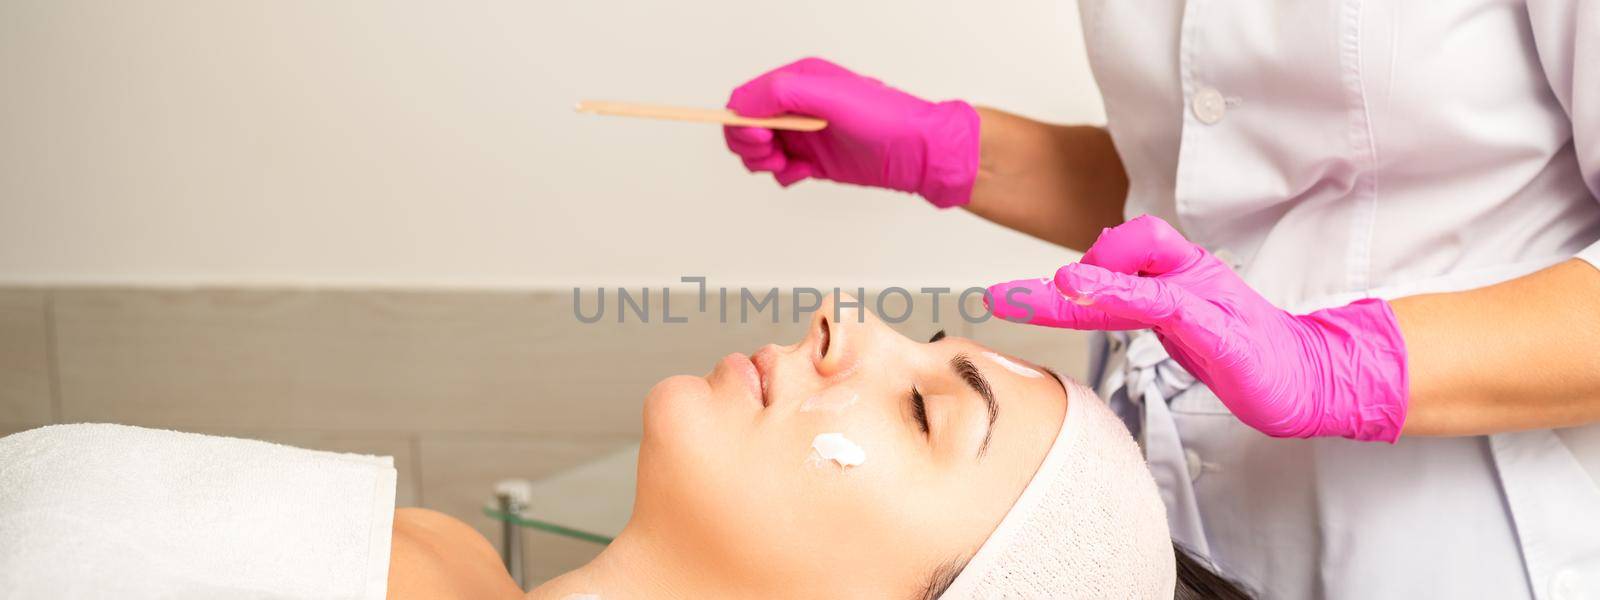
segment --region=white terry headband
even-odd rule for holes
[[[1171,600],[1175,591],[1175,560],[1163,503],[1142,454],[1126,428],[1101,399],[1080,386],[1068,384],[1069,406],[1059,433],[1035,475],[1005,517],[944,594],[940,600],[1007,598],[1114,598]]]

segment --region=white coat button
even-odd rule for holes
[[[1204,467],[1204,464],[1199,454],[1192,449],[1185,449],[1185,454],[1186,464],[1192,483],[1198,480]]]
[[[1224,117],[1226,110],[1226,100],[1220,92],[1214,88],[1208,87],[1203,87],[1196,91],[1192,99],[1192,110],[1197,119],[1202,123],[1209,125],[1220,122]]]

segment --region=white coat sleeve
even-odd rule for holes
[[[1573,144],[1583,177],[1590,194],[1600,201],[1600,0],[1528,0],[1527,5],[1531,20],[1536,49],[1544,72],[1556,97],[1566,112],[1573,127]],[[1600,240],[1579,252],[1576,256],[1600,268]]]

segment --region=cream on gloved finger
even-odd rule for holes
[[[1407,411],[1408,385],[1405,346],[1393,311],[1383,299],[1367,299],[1298,316],[1276,307],[1252,289],[1226,265],[1157,217],[1143,216],[1103,232],[1080,262],[1060,267],[1053,280],[1021,280],[991,286],[988,301],[995,316],[1047,326],[1091,330],[1153,329],[1172,358],[1205,384],[1246,424],[1274,437],[1342,436],[1355,439],[1393,442],[1399,437]]]
[[[795,114],[824,118],[829,126],[817,132],[778,131],[748,127],[724,127],[726,144],[752,172],[772,172],[778,184],[786,186],[810,177],[916,193],[941,208],[968,204],[977,173],[979,146],[979,114],[963,101],[928,102],[819,58],[806,58],[765,73],[733,90],[726,107],[745,117],[760,117]]]

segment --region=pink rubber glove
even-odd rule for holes
[[[1372,298],[1299,316],[1279,309],[1249,287],[1229,267],[1158,218],[1144,216],[1104,231],[1080,262],[1060,267],[1053,280],[1023,280],[991,286],[991,308],[997,316],[1048,326],[1092,330],[1153,329],[1171,357],[1212,390],[1242,422],[1273,437],[1341,436],[1355,439],[1393,442],[1399,437],[1407,412],[1408,384],[1405,346],[1394,314],[1386,301]]]
[[[819,117],[829,122],[828,128],[815,132],[775,131],[763,128],[725,127],[727,145],[752,172],[772,172],[778,183],[786,187],[809,177],[916,193],[940,208],[963,205],[969,201],[977,170],[979,147],[979,118],[974,108],[961,101],[930,103],[821,59],[808,57],[764,74],[734,89],[726,106],[742,116],[767,117],[787,113]]]

